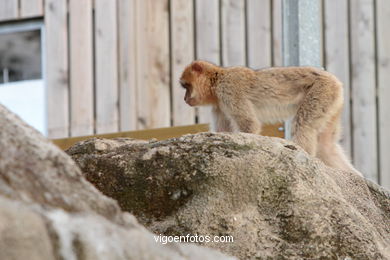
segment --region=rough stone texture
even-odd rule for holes
[[[194,245],[176,244],[163,245],[156,242],[154,236],[137,222],[131,214],[122,212],[116,201],[105,196],[83,177],[80,170],[70,158],[42,136],[0,105],[0,259],[23,260],[27,259],[38,260],[63,259],[69,260],[78,259],[84,260],[131,259],[138,260],[169,259],[234,259],[213,250]]]
[[[115,201],[104,196],[88,182],[83,178],[80,170],[72,160],[72,159],[46,139],[38,132],[23,122],[15,115],[7,111],[4,107],[0,105],[0,194],[8,198],[19,200],[26,202],[35,202],[49,206],[60,207],[68,211],[77,212],[77,211],[88,210],[101,214],[113,220],[117,217],[120,210]]]
[[[226,253],[245,259],[390,259],[390,195],[384,189],[352,173],[331,169],[318,160],[309,156],[300,148],[284,140],[247,134],[202,133],[169,140],[145,142],[126,139],[111,140],[93,139],[77,144],[67,151],[80,166],[88,180],[105,194],[117,200],[121,208],[132,213],[153,232],[171,235],[195,234],[204,235],[232,235],[235,243],[209,243],[205,246],[217,248]]]
[[[127,222],[127,227],[116,224],[99,215],[86,212],[81,212],[77,214],[67,212],[61,209],[52,209],[48,210],[42,207],[34,206],[0,197],[0,259],[42,260],[59,259],[71,260],[76,259],[99,260],[115,259],[142,260],[203,259],[209,260],[220,259],[233,259],[213,250],[192,245],[185,245],[173,244],[163,245],[155,242],[154,237],[144,228],[137,223],[134,217],[129,214],[123,215]]]

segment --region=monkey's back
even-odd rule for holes
[[[225,69],[225,72],[222,78],[222,82],[228,82],[231,84],[221,84],[228,89],[224,91],[239,95],[243,98],[251,101],[256,109],[260,121],[272,123],[289,118],[295,114],[300,104],[306,95],[315,84],[317,88],[323,88],[321,95],[330,95],[334,92],[340,92],[341,84],[335,76],[319,68],[311,67],[275,67],[258,70],[252,70],[248,68],[236,67]]]
[[[333,74],[319,68],[313,67],[290,67],[272,67],[254,71],[255,73],[256,82],[261,85],[260,90],[268,90],[267,96],[273,94],[284,97],[285,95],[288,100],[301,93],[307,93],[312,86],[316,83],[322,83],[323,89],[325,91],[340,91],[342,84]]]

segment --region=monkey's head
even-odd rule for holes
[[[181,86],[186,90],[184,99],[187,104],[191,106],[197,106],[214,104],[216,101],[215,95],[213,94],[211,80],[210,79],[211,72],[217,68],[216,66],[210,63],[203,61],[195,61],[187,66],[183,72],[180,81]]]

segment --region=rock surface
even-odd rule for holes
[[[138,141],[127,139],[110,140],[92,139],[75,145],[67,151],[82,169],[87,179],[105,194],[117,200],[121,208],[134,214],[140,222],[154,232],[169,235],[197,234],[202,235],[232,235],[235,243],[208,243],[204,245],[244,259],[390,259],[390,195],[384,189],[352,173],[331,169],[316,159],[312,158],[292,143],[280,139],[244,134],[202,133],[164,141]]]
[[[213,250],[189,244],[169,244],[165,245],[155,242],[154,235],[141,226],[131,214],[122,212],[116,201],[105,196],[83,177],[80,170],[70,158],[42,136],[0,105],[0,259],[23,259],[39,260],[62,259],[68,260],[79,259],[93,260],[120,259],[148,260],[153,259],[234,259]]]

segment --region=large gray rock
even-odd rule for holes
[[[382,188],[352,173],[331,169],[318,160],[309,156],[301,149],[292,143],[279,139],[246,134],[203,133],[160,142],[154,141],[146,142],[127,139],[110,140],[94,139],[79,143],[67,151],[82,169],[87,179],[105,194],[117,200],[121,208],[132,213],[153,232],[169,235],[197,234],[202,235],[232,235],[235,243],[206,243],[208,247],[218,248],[226,253],[245,259],[390,259],[390,194]]]
[[[42,260],[57,259],[71,260],[76,259],[99,260],[115,259],[142,260],[201,259],[211,260],[218,259],[233,259],[207,248],[203,248],[193,245],[172,244],[164,245],[156,242],[154,237],[144,228],[137,223],[134,217],[129,214],[122,215],[126,221],[126,226],[116,224],[99,215],[88,212],[81,212],[77,214],[68,212],[62,209],[48,209],[19,202],[0,197],[0,259]]]
[[[96,260],[117,259],[132,259],[136,260],[163,259],[234,259],[215,251],[194,245],[176,244],[170,244],[164,245],[155,241],[155,236],[141,226],[131,214],[122,212],[116,201],[105,196],[82,177],[80,170],[70,158],[42,136],[0,105],[0,259],[42,260],[59,259],[71,260],[76,259]]]
[[[20,200],[28,203],[35,202],[44,205],[56,207],[60,207],[69,211],[74,212],[86,210],[93,211],[114,220],[119,216],[120,210],[116,202],[111,199],[104,196],[82,177],[81,172],[72,159],[50,142],[45,139],[41,134],[23,122],[15,115],[9,112],[0,104],[0,194],[11,199]]]

